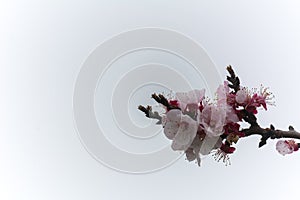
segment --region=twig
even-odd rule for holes
[[[253,135],[258,135],[262,136],[262,137],[259,143],[259,147],[261,147],[266,144],[268,139],[289,138],[300,139],[300,132],[295,131],[293,127],[289,125],[289,130],[285,131],[277,129],[272,125],[270,125],[270,128],[263,128],[258,125],[256,116],[252,113],[247,111],[246,109],[240,111],[240,114],[243,120],[250,124],[250,127],[246,129],[242,129],[241,132],[245,134],[245,138],[246,137]],[[230,82],[229,87],[233,89],[235,94],[240,90],[240,83],[239,78],[235,75],[234,71],[230,65],[227,68],[228,73],[229,71],[230,76],[227,76],[227,80]],[[300,143],[298,143],[299,148],[300,147]]]
[[[141,111],[145,113],[146,117],[159,120],[156,124],[161,124],[162,122],[162,118],[158,113],[157,111],[153,112],[152,109],[152,107],[148,105],[149,106],[145,107],[141,105],[140,106],[139,104],[138,109]]]
[[[258,125],[256,126],[250,126],[250,128],[246,129],[244,129],[240,132],[242,132],[246,135],[244,136],[247,137],[253,135],[258,135],[262,136],[260,143],[259,142],[259,147],[261,147],[266,144],[267,141],[270,137],[270,139],[289,138],[300,139],[300,133],[294,130],[295,129],[291,126],[289,126],[289,130],[287,131],[276,129],[276,131],[273,125],[270,125],[270,128],[262,128]]]

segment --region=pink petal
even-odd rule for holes
[[[173,140],[172,147],[173,150],[186,150],[192,143],[196,135],[198,128],[198,123],[190,117],[187,115],[183,115],[180,124],[178,131]]]
[[[286,141],[280,140],[276,143],[276,149],[280,154],[284,155],[293,153],[294,150],[292,146],[290,146],[288,142],[285,140]]]
[[[236,102],[240,104],[242,104],[246,103],[246,102],[248,98],[248,94],[246,90],[247,89],[242,88],[244,89],[239,90],[236,94]]]
[[[220,137],[210,137],[206,136],[203,141],[200,149],[200,153],[203,155],[208,155],[212,150],[216,148],[216,146],[218,146],[217,149],[220,145],[221,140],[222,141]]]
[[[174,122],[178,122],[178,124],[181,120],[181,116],[182,114],[181,110],[177,109],[173,109],[169,111],[168,111],[166,115],[166,118],[167,122],[169,121]]]
[[[179,123],[175,122],[167,122],[165,125],[164,129],[164,133],[167,138],[169,139],[173,139],[178,131],[179,127]]]
[[[187,92],[178,92],[175,94],[178,101],[181,109],[184,110],[185,110],[187,104],[194,104],[198,105],[203,99],[205,94],[205,89],[201,89],[203,90],[194,90]]]

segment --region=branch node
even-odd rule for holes
[[[294,131],[293,125],[292,127],[291,125],[288,127],[289,131]]]

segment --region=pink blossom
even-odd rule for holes
[[[196,135],[198,128],[198,122],[194,120],[189,116],[187,115],[183,115],[180,110],[176,109],[172,109],[167,113],[166,117],[166,121],[164,129],[164,132],[167,138],[173,140],[172,145],[172,149],[175,150],[185,150],[190,146],[194,139]]]
[[[200,116],[200,123],[203,127],[205,132],[208,136],[209,137],[214,137],[222,135],[224,131],[224,128],[226,116],[226,108],[224,107],[218,107],[217,105],[209,104],[205,106]]]
[[[236,93],[236,97],[235,98],[237,103],[242,105],[245,104],[246,104],[250,97],[249,92],[245,89],[247,88],[243,88]]]
[[[199,167],[201,162],[200,155],[200,150],[202,143],[202,138],[198,135],[197,134],[189,148],[188,149],[185,153],[186,153],[186,157],[188,161],[192,161],[196,159],[196,160],[198,164]]]
[[[200,152],[202,155],[206,155],[210,154],[212,150],[216,149],[221,147],[222,143],[222,139],[218,136],[214,137],[205,136],[205,137],[202,142],[201,149],[200,147]]]
[[[223,105],[227,104],[227,97],[229,93],[229,91],[228,82],[226,81],[224,81],[224,84],[219,86],[217,89],[216,96],[217,94],[217,104],[219,105]]]
[[[222,144],[222,139],[219,137],[209,137],[204,135],[206,134],[200,135],[202,136],[196,135],[196,136],[194,139],[194,140],[190,146],[185,152],[187,160],[190,161],[196,160],[199,166],[200,166],[201,161],[200,154],[203,155],[207,155],[211,153],[212,151],[212,150],[220,148]]]
[[[238,122],[239,120],[239,119],[233,108],[228,103],[228,96],[230,96],[229,88],[228,86],[228,82],[226,81],[224,81],[224,84],[219,86],[216,93],[217,95],[217,105],[218,107],[226,110],[226,123],[234,122]]]
[[[180,110],[177,109],[173,109],[169,111],[163,119],[164,130],[164,134],[165,134],[167,138],[172,140],[175,136],[178,130],[180,125],[181,117],[182,114]]]
[[[240,121],[236,113],[236,112],[231,106],[227,105],[226,106],[226,124],[229,123],[235,123],[239,121]]]
[[[293,153],[293,152],[298,150],[299,148],[297,143],[293,140],[279,140],[276,144],[276,149],[280,154],[284,155]]]
[[[250,96],[249,99],[245,108],[247,111],[252,113],[255,114],[257,113],[257,108],[261,106],[266,110],[267,110],[267,104],[272,105],[274,105],[274,102],[271,100],[275,97],[268,91],[268,88],[264,88],[262,85],[260,91],[253,94],[251,98]]]
[[[266,104],[266,100],[265,96],[261,96],[256,93],[252,96],[250,105],[252,105],[256,107],[260,107],[262,105],[265,110],[267,110]]]
[[[197,109],[200,105],[200,102],[204,99],[205,91],[205,89],[201,89],[203,90],[194,90],[187,92],[178,92],[174,95],[176,95],[176,100],[178,101],[180,109],[184,111],[186,109],[187,105],[196,105]]]
[[[228,83],[224,81],[224,85],[220,85],[217,90],[216,94],[217,98],[217,103],[215,104],[208,104],[204,105],[202,112],[199,116],[199,121],[208,137],[216,137],[222,135],[224,132],[224,126],[228,123],[234,122],[233,123],[240,121],[235,111],[227,102],[227,95],[229,94],[229,90]]]

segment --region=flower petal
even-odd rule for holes
[[[243,88],[237,92],[236,95],[236,102],[240,104],[242,104],[246,103],[247,100],[249,95],[246,89],[244,88]]]
[[[193,150],[192,148],[188,148],[185,152],[186,155],[186,159],[190,162],[195,160],[196,159],[196,155]]]
[[[167,122],[164,127],[164,132],[165,136],[169,139],[173,139],[177,133],[179,128],[179,123],[175,122]]]
[[[221,142],[222,140],[219,136],[217,137],[210,137],[206,136],[203,141],[200,149],[200,153],[203,155],[208,155],[212,150],[220,147],[221,146]]]
[[[227,95],[229,94],[229,90],[228,83],[227,81],[224,81],[224,84],[219,86],[217,89],[217,92],[216,93],[218,101],[217,100],[218,105],[226,105],[227,103]]]
[[[179,102],[180,108],[185,111],[187,103],[188,104],[194,104],[198,105],[203,99],[205,94],[205,89],[199,90],[196,90],[198,89],[187,92],[178,92],[174,95],[176,95],[176,98]]]
[[[298,150],[298,144],[293,140],[279,140],[276,144],[276,149],[280,154],[284,155],[293,153],[293,152]]]
[[[174,122],[178,122],[178,124],[181,120],[181,116],[182,114],[181,110],[177,109],[173,109],[169,111],[168,111],[166,115],[166,119],[167,123],[169,121]]]
[[[198,123],[190,117],[187,115],[182,115],[182,120],[181,120],[179,128],[173,140],[172,146],[171,146],[173,150],[186,150],[192,143],[196,135],[198,128]]]
[[[173,139],[177,133],[180,125],[181,117],[182,114],[180,110],[178,109],[173,109],[169,111],[168,111],[166,115],[163,119],[164,131],[164,133],[168,139]]]

